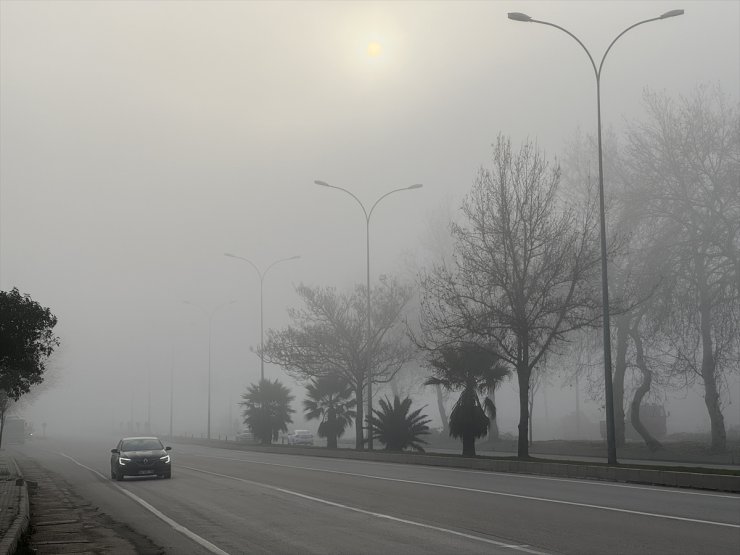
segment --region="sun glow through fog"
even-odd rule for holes
[[[373,41],[368,44],[367,51],[368,55],[372,58],[376,58],[382,54],[382,46],[377,42]]]

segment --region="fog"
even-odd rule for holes
[[[561,156],[576,132],[594,134],[596,126],[594,71],[577,43],[551,28],[510,21],[506,12],[518,11],[562,25],[580,37],[598,60],[613,38],[630,24],[679,7],[686,15],[646,25],[622,39],[609,54],[602,80],[603,124],[617,133],[641,116],[644,89],[687,95],[700,83],[719,84],[734,103],[740,96],[740,3],[729,2],[1,2],[0,9],[0,289],[19,288],[56,314],[62,344],[51,360],[47,383],[20,404],[18,411],[51,434],[65,430],[121,430],[131,421],[163,434],[168,432],[172,377],[174,433],[200,435],[206,431],[210,310],[235,299],[213,314],[211,332],[212,435],[234,433],[240,392],[259,378],[260,280],[250,264],[223,256],[233,252],[264,269],[280,258],[301,257],[272,266],[264,282],[264,329],[288,325],[286,310],[299,302],[293,287],[301,283],[349,289],[365,280],[365,222],[361,210],[347,194],[315,185],[314,179],[348,189],[368,206],[388,191],[421,182],[424,188],[396,194],[379,205],[371,219],[371,279],[375,284],[382,273],[413,280],[415,261],[423,258],[430,222],[441,209],[455,214],[479,167],[490,160],[491,145],[500,132],[517,141],[533,137],[552,159]],[[576,389],[559,378],[535,396],[534,439],[563,434],[554,423],[575,410]],[[709,425],[700,387],[669,398],[669,431],[707,432]],[[519,412],[514,380],[497,393],[501,432],[515,433]],[[266,365],[266,375],[294,388],[295,427],[304,427],[300,403],[304,390],[275,365]],[[725,416],[728,429],[740,425],[738,376],[729,386]],[[580,407],[597,426],[601,410],[580,382]],[[412,390],[438,426],[439,419],[431,391]],[[584,424],[583,437],[598,437],[598,430]],[[367,55],[371,42],[383,48],[377,56]]]

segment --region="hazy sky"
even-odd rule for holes
[[[300,255],[301,259],[274,266],[265,282],[265,327],[284,325],[286,308],[295,304],[294,284],[350,286],[365,280],[364,219],[359,207],[347,194],[313,185],[316,178],[351,190],[368,205],[391,189],[422,182],[425,188],[391,195],[376,208],[371,225],[372,276],[405,271],[404,258],[420,248],[431,213],[448,204],[454,211],[499,132],[518,140],[535,137],[551,156],[560,155],[576,131],[595,133],[595,79],[586,55],[572,39],[553,28],[507,20],[507,11],[519,11],[569,28],[599,59],[612,39],[628,25],[675,8],[686,9],[684,16],[646,24],[621,38],[609,55],[601,82],[604,124],[617,128],[641,116],[640,99],[646,87],[676,95],[689,93],[700,83],[718,83],[735,102],[740,92],[740,2],[250,2],[144,1],[22,2],[1,0],[0,13],[0,289],[18,288],[54,311],[63,345],[54,362],[56,386],[42,394],[31,409],[39,419],[71,421],[83,413],[112,424],[127,420],[132,406],[142,422],[149,374],[161,429],[165,420],[170,366],[175,364],[177,421],[185,428],[203,432],[208,349],[208,318],[182,301],[188,299],[209,309],[233,298],[240,302],[219,311],[213,320],[214,423],[225,418],[243,386],[258,377],[259,362],[248,349],[259,344],[259,281],[251,266],[222,256],[227,251],[249,258],[262,268],[279,258]],[[698,401],[695,419],[706,418]],[[281,376],[279,369],[269,368],[268,377]],[[80,408],[61,414],[60,406]]]

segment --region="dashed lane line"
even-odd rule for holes
[[[409,520],[382,513],[367,510],[300,493],[295,491],[250,480],[244,478],[222,474],[187,466],[178,465],[178,468],[182,468],[212,476],[228,479],[271,490],[330,506],[382,519],[436,531],[464,538],[534,555],[548,555],[544,552],[531,549],[527,546],[506,543],[475,535],[469,534],[416,521]]]
[[[428,482],[356,473],[349,472],[275,463],[237,458],[210,456],[215,458],[247,463],[327,473],[387,481],[463,491],[491,495],[515,498],[602,510],[665,519],[703,524],[740,529],[740,524],[704,520],[628,509],[546,498],[488,490]]]

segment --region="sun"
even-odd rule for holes
[[[367,51],[368,54],[371,58],[375,58],[381,55],[382,51],[381,45],[377,42],[371,42],[368,44]]]

